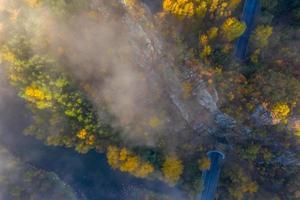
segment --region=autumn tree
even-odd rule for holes
[[[276,119],[281,120],[286,120],[288,116],[291,111],[289,105],[286,104],[288,103],[284,103],[280,102],[278,103],[276,103],[271,109],[272,114]]]
[[[229,0],[231,1],[223,0],[215,0],[211,1],[203,0],[164,0],[163,3],[163,9],[177,16],[180,18],[186,18],[197,17],[202,18],[208,15],[212,18],[216,17],[216,18],[225,16],[225,17],[230,15],[233,10],[237,7],[240,2],[240,0]]]
[[[251,79],[251,84],[253,84],[253,88],[255,88],[256,92],[252,94],[261,102],[264,102],[268,104],[269,110],[273,110],[274,113],[280,117],[284,117],[294,108],[297,103],[299,99],[300,89],[299,87],[300,83],[297,79],[284,73],[271,70],[266,70],[268,71],[263,71],[256,75],[252,81]]]
[[[153,165],[148,162],[143,160],[138,156],[136,155],[131,151],[124,147],[120,149],[118,147],[114,146],[109,146],[107,150],[107,154],[106,154],[108,162],[112,168],[117,169],[118,169],[123,172],[127,172],[137,177],[146,177],[150,175],[154,170],[154,169]]]
[[[260,146],[256,144],[243,144],[241,149],[238,150],[238,152],[241,157],[242,158],[246,160],[254,160],[256,159],[258,155],[260,150]]]
[[[198,47],[199,57],[207,63],[216,58],[216,56],[221,55],[228,56],[232,49],[233,41],[243,34],[246,28],[245,24],[234,17],[234,12],[240,4],[241,0],[214,0],[210,1],[204,0],[164,0],[163,5],[164,11],[176,17],[180,23],[182,23],[185,28],[182,32],[183,40],[192,41],[191,43],[196,44],[195,40],[199,40]],[[196,38],[193,36],[199,36]]]
[[[71,146],[75,146],[78,151],[83,153],[96,146],[97,141],[101,136],[104,140],[109,138],[110,132],[110,128],[107,124],[103,123],[98,120],[92,105],[83,94],[83,93],[75,88],[73,83],[69,81],[61,66],[49,57],[33,55],[31,52],[29,40],[23,36],[17,36],[11,40],[8,44],[3,47],[2,52],[2,58],[9,66],[8,71],[11,82],[19,91],[19,95],[29,104],[35,119],[35,123],[27,132],[47,141],[52,144]]]
[[[211,164],[211,160],[207,157],[204,157],[198,160],[198,166],[201,171],[208,170],[210,168]]]
[[[232,165],[229,169],[228,166],[224,171],[224,176],[225,176],[231,181],[225,186],[228,188],[229,194],[233,199],[240,200],[244,199],[245,195],[249,194],[253,194],[257,192],[258,190],[258,186],[256,182],[251,180],[251,179],[240,166],[236,165]]]
[[[27,4],[33,8],[37,7],[37,5],[38,7],[41,2],[41,0],[25,0]]]
[[[180,178],[180,177],[183,172],[183,166],[182,161],[177,158],[173,156],[169,156],[171,157],[166,157],[165,162],[164,160],[162,171],[164,175],[165,180],[169,183],[169,184],[174,185],[177,183]]]
[[[251,39],[253,43],[256,48],[262,48],[268,45],[269,39],[273,32],[273,28],[271,26],[267,26],[261,25],[255,29],[253,35],[252,33]]]
[[[237,20],[236,18],[232,17],[227,19],[226,20],[223,24],[221,28],[222,34],[226,40],[231,41],[235,40],[237,38],[242,35],[245,30],[246,30],[246,26],[245,23],[243,23]]]
[[[197,14],[203,13],[205,14],[207,8],[205,2],[200,3],[196,3],[196,1],[184,0],[164,0],[163,2],[163,6],[164,10],[168,11],[172,13],[180,18],[193,17]]]

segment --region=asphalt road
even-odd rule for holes
[[[238,40],[236,44],[235,56],[240,59],[243,60],[246,58],[249,40],[249,38],[253,29],[254,29],[255,23],[255,18],[258,11],[259,5],[259,0],[245,0],[245,2],[242,16],[241,20],[246,23],[247,27],[246,31],[244,33]]]
[[[202,200],[213,200],[217,188],[220,172],[220,166],[221,162],[224,158],[224,154],[220,152],[216,151],[211,151],[213,152],[209,152],[208,154],[211,160],[211,166],[209,170],[205,171],[202,178],[204,186],[204,188],[202,192],[200,197],[197,199]]]

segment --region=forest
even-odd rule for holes
[[[105,155],[108,163],[113,170],[129,174],[139,179],[161,181],[181,194],[178,200],[195,200],[203,189],[202,174],[212,166],[207,152],[217,149],[225,154],[215,200],[296,200],[300,198],[300,0],[260,0],[252,28],[241,17],[247,0],[160,0],[156,1],[128,0],[0,0],[0,74],[11,86],[13,91],[24,104],[30,124],[21,134],[41,140],[45,145],[73,149],[82,155],[92,151]],[[70,187],[63,184],[56,175],[22,162],[2,146],[0,137],[0,199],[41,199],[41,193],[48,199],[78,199]],[[166,200],[175,198],[164,194],[142,190],[127,199],[140,199]],[[247,36],[248,31],[250,37],[244,57],[236,57],[238,41]],[[11,173],[19,173],[19,182],[5,176]],[[0,84],[0,97],[7,95],[3,90]],[[37,190],[31,190],[32,184],[36,185]],[[14,119],[17,127],[19,119]]]

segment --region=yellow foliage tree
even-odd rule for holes
[[[211,3],[209,11],[211,12],[211,13],[216,11],[218,7],[219,1],[220,0],[212,0]]]
[[[161,120],[156,116],[152,116],[154,117],[151,117],[149,121],[149,125],[153,128],[159,127],[158,126],[161,124]]]
[[[242,200],[244,198],[244,194],[247,193],[251,194],[256,193],[258,189],[258,185],[254,182],[245,182],[247,183],[243,183],[237,188],[239,189],[234,190],[230,189],[230,191],[229,191],[235,199],[240,200]]]
[[[141,165],[141,166],[135,170],[133,174],[137,177],[141,177],[142,178],[147,176],[154,171],[154,167],[150,164],[148,163],[144,163],[142,164]]]
[[[252,37],[251,36],[251,40],[253,40],[256,47],[260,48],[264,47],[268,45],[269,39],[273,32],[273,28],[274,27],[261,25],[256,28]]]
[[[118,169],[123,172],[127,172],[137,177],[146,177],[154,171],[154,167],[148,162],[143,161],[141,158],[134,154],[126,148],[118,149],[117,147],[113,146],[109,146],[107,152],[107,156],[108,162],[114,169]]]
[[[176,184],[180,177],[183,172],[183,168],[184,168],[181,160],[180,160],[175,157],[171,156],[172,157],[167,157],[163,165],[162,171],[164,175],[165,179],[168,183],[172,185]]]
[[[222,34],[226,40],[231,41],[232,41],[242,35],[246,29],[246,27],[245,23],[241,22],[235,18],[233,17],[229,17],[231,18],[226,19],[221,28]]]
[[[137,0],[124,0],[124,2],[126,5],[133,6],[137,3]]]
[[[163,8],[166,13],[170,13],[180,19],[185,19],[184,23],[188,19],[192,19],[190,23],[197,22],[195,25],[196,28],[191,31],[199,31],[199,56],[206,61],[209,61],[209,57],[212,55],[215,48],[220,43],[212,40],[222,39],[221,43],[230,43],[237,38],[243,34],[246,29],[246,25],[242,22],[235,18],[232,14],[239,4],[240,4],[241,0],[163,0]],[[229,45],[222,49],[222,53],[228,54],[231,49],[227,48],[231,45]],[[207,23],[208,20],[211,23]],[[221,27],[215,25],[217,24]],[[195,29],[199,28],[199,30]]]
[[[231,14],[232,10],[236,9],[236,8],[240,2],[240,0],[209,0],[211,1],[205,0],[163,0],[163,9],[166,11],[171,13],[176,16],[180,18],[186,18],[197,17],[195,16],[202,18],[206,16],[209,12],[211,18],[219,17],[228,16]]]
[[[202,34],[201,36],[200,34],[199,41],[201,46],[204,46],[208,44],[208,36],[206,34]]]
[[[33,8],[37,7],[39,5],[40,1],[41,0],[25,0],[28,5]]]
[[[240,4],[241,0],[230,0],[229,3],[228,8],[232,10],[236,9],[239,4]]]
[[[109,146],[107,150],[106,156],[109,164],[113,169],[116,169],[119,165],[119,149],[117,147],[113,146]]]
[[[124,172],[128,172],[132,173],[137,169],[140,162],[139,158],[136,156],[128,156],[126,160],[122,162],[121,161],[120,167],[120,171]]]
[[[126,148],[122,148],[120,152],[120,158],[118,158],[122,161],[125,161],[126,160],[129,153],[127,149]]]
[[[212,49],[210,45],[205,45],[203,49],[200,54],[201,59],[202,58],[206,58],[211,55],[212,51]]]
[[[211,160],[207,157],[202,157],[204,158],[199,159],[198,164],[199,168],[201,171],[208,170],[210,168],[211,164]]]
[[[93,145],[94,144],[96,139],[95,136],[91,135],[90,135],[87,140],[86,143],[86,144],[91,145]]]
[[[224,174],[228,176],[228,177],[231,181],[231,183],[232,184],[228,185],[229,194],[233,197],[232,199],[240,200],[244,199],[244,197],[246,193],[251,194],[256,193],[258,190],[258,186],[256,182],[251,180],[251,179],[248,174],[246,174],[244,170],[239,166],[235,165],[233,165],[232,168],[229,169],[225,169]]]
[[[218,33],[218,27],[212,27],[207,31],[208,37],[209,39],[213,39],[217,37]]]
[[[85,129],[81,129],[83,130],[78,131],[77,136],[78,138],[83,140],[86,139],[86,138],[88,134],[86,130]]]
[[[272,115],[276,118],[280,120],[285,120],[288,116],[291,110],[290,110],[289,106],[285,103],[278,103],[274,105],[272,109]]]
[[[50,92],[47,88],[41,88],[34,86],[36,85],[32,85],[25,88],[23,94],[24,98],[30,102],[36,104],[36,105],[39,109],[43,109],[50,108],[52,105],[52,101],[51,103],[52,97],[52,96]],[[11,78],[13,78],[12,76]]]
[[[184,99],[188,99],[191,95],[193,89],[192,84],[188,82],[184,82],[182,85],[183,91],[183,95]]]
[[[13,9],[9,11],[10,15],[10,19],[12,22],[16,22],[20,14],[20,10],[18,9]]]
[[[196,16],[196,15],[201,16],[205,16],[205,15],[207,11],[207,4],[205,1],[185,0],[164,0],[163,3],[163,8],[164,10],[169,12],[180,18],[188,18]]]
[[[45,95],[43,91],[42,90],[35,87],[33,86],[29,86],[31,87],[26,87],[25,91],[25,95],[34,99],[40,100],[44,100],[45,99]]]
[[[16,58],[15,54],[13,54],[13,53],[9,51],[6,51],[1,54],[3,55],[1,55],[3,60],[9,63],[13,63],[12,64],[16,62],[17,61]]]

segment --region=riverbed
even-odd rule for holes
[[[18,158],[22,161],[39,168],[56,173],[63,181],[74,189],[80,199],[93,200],[126,200],[129,193],[138,189],[143,189],[161,193],[173,193],[175,189],[160,181],[156,180],[148,180],[136,178],[128,174],[110,168],[106,160],[105,155],[92,151],[86,154],[80,154],[71,149],[60,147],[53,147],[45,145],[40,141],[31,136],[26,136],[22,134],[24,129],[29,125],[30,115],[22,99],[17,96],[12,88],[5,84],[5,90],[0,93],[1,97],[0,102],[0,142]],[[2,88],[4,85],[0,80]]]

